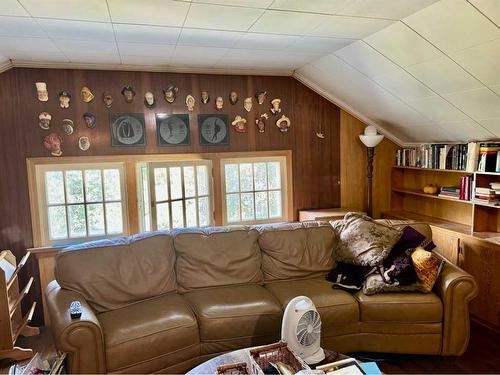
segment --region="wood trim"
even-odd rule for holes
[[[9,70],[14,67],[14,66],[11,60],[9,60],[1,64],[0,65],[0,74]]]

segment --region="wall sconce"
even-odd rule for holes
[[[372,186],[373,168],[374,150],[377,145],[383,140],[384,136],[377,133],[377,129],[373,126],[370,125],[365,128],[363,135],[358,135],[361,141],[367,148],[367,210],[368,216],[372,217],[373,213],[372,204]]]

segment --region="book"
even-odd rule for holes
[[[500,150],[500,143],[481,143],[479,149],[479,158],[478,171],[483,172],[495,172],[497,165],[497,155]]]

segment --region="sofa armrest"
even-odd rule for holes
[[[440,275],[434,287],[435,293],[440,296],[443,304],[443,340],[441,352],[442,355],[458,356],[463,354],[467,347],[469,339],[470,324],[469,317],[469,302],[477,295],[478,291],[477,285],[475,279],[469,274],[440,256],[445,262]]]
[[[83,296],[76,292],[64,289],[62,289],[56,281],[52,281],[47,287],[45,292],[46,296],[47,309],[50,317],[51,325],[51,330],[58,350],[68,353],[68,373],[106,373],[103,333],[100,324],[91,308]],[[81,318],[72,320],[69,311],[70,302],[77,300],[81,302],[82,314]]]

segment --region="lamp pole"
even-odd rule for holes
[[[373,147],[367,147],[367,212],[368,216],[372,217],[373,213],[372,202],[372,188],[373,168],[374,152],[375,148]]]

